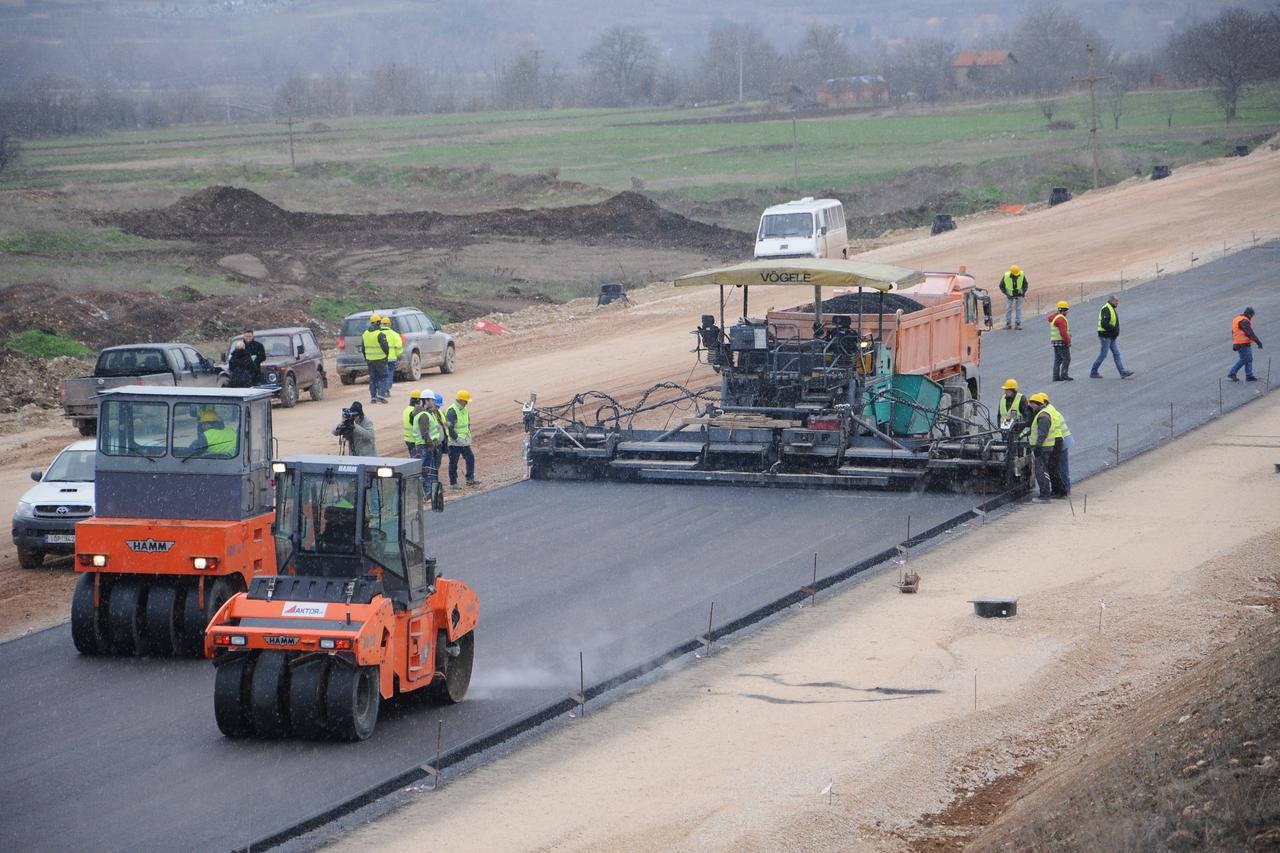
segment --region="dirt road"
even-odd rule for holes
[[[1186,168],[1160,182],[1134,181],[1078,198],[1067,204],[1015,217],[992,216],[961,224],[960,230],[938,237],[897,235],[899,241],[869,253],[866,258],[919,268],[952,269],[963,264],[984,283],[994,282],[1011,262],[1027,270],[1034,299],[1078,298],[1083,283],[1085,295],[1116,288],[1122,269],[1128,282],[1184,268],[1202,258],[1248,245],[1256,232],[1258,240],[1280,236],[1280,153],[1262,147],[1248,157],[1211,161]],[[523,473],[520,457],[523,440],[518,403],[535,390],[543,401],[556,401],[590,388],[627,396],[661,380],[708,384],[713,374],[693,360],[691,330],[700,314],[716,310],[714,290],[654,292],[632,309],[603,311],[494,338],[468,336],[459,349],[459,372],[449,377],[425,376],[418,384],[450,396],[462,387],[472,391],[479,474],[487,486],[517,480]],[[19,570],[11,542],[0,543],[0,640],[64,618],[71,587],[69,562],[34,572]],[[325,401],[276,411],[275,428],[283,452],[325,452],[335,447],[329,430],[351,399],[367,399],[367,386],[342,387],[334,383]],[[29,470],[46,465],[57,450],[76,436],[57,422],[0,438],[0,507],[11,507],[30,484]],[[392,405],[371,407],[381,449],[394,453],[402,450],[399,419],[407,387],[398,385]],[[787,288],[761,288],[752,292],[752,314],[805,301],[812,295]]]

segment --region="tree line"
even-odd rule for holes
[[[826,82],[865,78],[878,92],[878,103],[931,103],[958,95],[960,84],[954,63],[961,49],[952,41],[922,36],[891,45],[881,42],[852,44],[848,34],[838,25],[812,21],[796,43],[781,48],[751,23],[731,22],[713,26],[699,57],[665,57],[644,29],[618,25],[604,30],[582,54],[578,66],[568,69],[539,50],[526,50],[463,79],[412,63],[391,62],[354,73],[350,66],[336,67],[323,74],[291,75],[271,91],[192,86],[157,92],[123,92],[64,76],[47,74],[31,78],[0,98],[0,136],[34,137],[157,127],[188,122],[406,114],[494,109],[527,110],[577,106],[628,107],[785,99],[792,106],[817,106]],[[966,48],[1013,54],[1006,68],[965,89],[978,95],[1033,95],[1045,102],[1089,76],[1090,47],[1102,84],[1103,102],[1118,128],[1126,91],[1158,85],[1210,86],[1228,119],[1236,117],[1240,95],[1254,84],[1280,77],[1280,15],[1232,8],[1173,34],[1162,47],[1148,54],[1121,54],[1102,34],[1061,5],[1046,4],[1032,8],[1009,30]]]

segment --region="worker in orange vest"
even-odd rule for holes
[[[1246,307],[1243,312],[1234,319],[1232,327],[1232,338],[1233,350],[1238,353],[1238,360],[1228,373],[1228,379],[1234,382],[1240,381],[1237,376],[1238,371],[1244,367],[1246,381],[1258,381],[1253,371],[1252,345],[1256,344],[1261,349],[1263,345],[1252,327],[1252,319],[1255,313],[1253,307]]]
[[[1056,310],[1048,319],[1050,326],[1050,340],[1054,355],[1052,375],[1053,381],[1074,381],[1068,374],[1071,357],[1071,338],[1067,314],[1070,307],[1069,303],[1065,301],[1059,301],[1056,306]]]

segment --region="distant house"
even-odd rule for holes
[[[958,54],[952,64],[955,77],[956,88],[962,91],[970,91],[997,88],[1007,83],[1017,66],[1017,60],[1011,52],[1006,50],[990,50],[978,51],[968,50]]]
[[[828,79],[818,88],[817,99],[822,105],[830,107],[887,105],[889,101],[889,86],[881,75],[862,75],[860,76]]]
[[[807,99],[804,90],[796,84],[772,84],[767,91],[771,109],[780,110],[785,107],[796,108],[803,106]]]

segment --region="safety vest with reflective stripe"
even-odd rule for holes
[[[415,423],[416,415],[421,409],[415,405],[410,405],[404,409],[402,415],[403,433],[403,437],[406,444],[412,445],[423,444],[422,440]]]
[[[1006,272],[1003,278],[1003,289],[1007,296],[1020,297],[1025,294],[1026,286],[1026,279],[1024,274],[1020,274],[1015,276],[1010,272]]]
[[[1070,334],[1068,316],[1059,310],[1049,317],[1050,329],[1050,338],[1051,342],[1063,342],[1062,333],[1055,320],[1060,316],[1063,318],[1067,326],[1067,333]]]
[[[389,350],[391,346],[390,339],[381,329],[370,329],[363,332],[362,339],[365,361],[372,361],[387,360],[388,352],[383,350],[382,344],[379,340],[379,336],[383,336],[388,345]]]
[[[1051,404],[1046,404],[1044,409],[1050,413],[1051,419],[1051,424],[1049,436],[1050,439],[1064,438],[1071,435],[1070,431],[1065,419],[1057,409]]]
[[[452,439],[453,443],[462,446],[469,445],[471,441],[471,435],[469,413],[469,407],[464,407],[455,403],[446,408],[446,413],[450,411],[455,412],[455,428],[456,438]]]
[[[236,451],[237,441],[237,429],[228,427],[206,429],[203,434],[206,442],[206,453],[234,455]]]
[[[1250,319],[1247,315],[1241,314],[1234,319],[1232,327],[1232,345],[1251,344],[1252,340],[1242,327],[1242,323]]]
[[[389,326],[383,326],[381,330],[385,335],[388,345],[390,351],[387,357],[391,360],[398,360],[403,350],[403,339],[400,334]]]
[[[999,418],[1002,422],[1012,413],[1016,413],[1020,415],[1023,401],[1023,394],[1018,392],[1011,399],[1007,396],[1002,396],[999,404]]]
[[[438,415],[424,408],[414,419],[415,428],[421,437],[425,423],[425,438],[438,445],[445,435]],[[420,438],[418,443],[425,443],[424,439]],[[422,420],[425,415],[426,421]]]
[[[1104,333],[1118,329],[1118,321],[1114,306],[1108,302],[1104,302],[1099,312],[1098,329],[1098,333]],[[1108,311],[1110,312],[1109,325],[1104,320]]]

